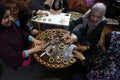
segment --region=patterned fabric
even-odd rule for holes
[[[103,53],[103,54],[101,53],[99,54],[102,54],[102,57],[99,56],[98,62],[99,61],[98,65],[92,70],[88,73],[87,78],[88,76],[88,80],[120,80],[120,32],[117,32],[113,31],[111,35],[111,39],[109,49],[108,48],[107,53]]]

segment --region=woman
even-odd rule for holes
[[[75,64],[73,68],[75,69],[75,74],[77,70],[78,74],[80,72],[82,73],[84,78],[85,78],[86,72],[87,74],[90,69],[91,69],[91,65],[89,64],[88,63],[94,50],[96,50],[96,45],[97,45],[101,35],[103,29],[105,24],[106,24],[107,21],[106,20],[105,15],[104,17],[106,10],[106,6],[102,3],[98,3],[94,4],[92,8],[87,12],[86,11],[85,15],[72,23],[69,28],[68,31],[69,29],[72,33],[72,37],[68,35],[70,35],[71,34],[67,34],[63,36],[63,39],[68,43],[73,43],[77,42],[77,48],[76,46],[73,50],[73,54],[79,59],[76,64]],[[78,30],[79,31],[73,31],[73,28],[77,25],[79,24],[83,24],[82,25]]]
[[[37,40],[27,33],[23,31],[12,22],[11,19],[10,11],[7,6],[3,3],[0,3],[0,60],[2,60],[3,66],[4,66],[2,74],[0,78],[0,80],[18,80],[18,79],[22,80],[26,80],[27,77],[29,80],[33,80],[36,75],[34,70],[30,72],[29,71],[30,67],[34,67],[32,66],[34,65],[30,66],[31,56],[33,53],[43,50],[45,46],[44,47],[44,42],[42,41]],[[37,45],[36,46],[32,48],[29,48],[31,43],[32,42]],[[27,71],[29,72],[25,75],[24,72],[28,72]],[[33,76],[29,76],[32,75],[31,72],[32,74],[33,72]],[[24,66],[29,66],[27,67]]]
[[[74,38],[70,38],[70,40],[66,34],[63,38],[72,43],[72,42],[76,42],[75,41],[80,43],[78,46],[80,51],[85,52],[85,56],[88,57],[89,57],[89,56],[88,52],[89,54],[95,45],[96,47],[96,43],[97,44],[99,40],[103,29],[105,24],[106,24],[107,21],[106,20],[105,15],[104,17],[106,10],[106,6],[102,3],[97,3],[93,5],[93,6],[89,11],[85,13],[85,15],[72,23],[71,24],[68,30],[70,30],[75,36]],[[81,24],[83,25],[80,27],[78,31],[73,31],[73,28],[77,25],[78,25]]]
[[[30,8],[26,7],[24,8],[18,12],[18,19],[20,23],[20,28],[32,35],[35,36],[39,34],[39,30],[38,32],[37,28],[35,28],[35,25],[34,27],[31,20],[33,13],[33,12]]]
[[[92,70],[87,74],[88,80],[119,80],[120,78],[120,50],[119,52],[120,48],[120,32],[114,31],[110,33],[105,36],[104,43],[103,42],[104,46],[103,44],[102,49],[104,52],[97,53],[96,57],[95,55],[93,55],[94,59],[93,63],[94,62],[97,63],[95,67],[96,68],[92,68],[94,69]]]
[[[60,14],[62,12],[67,12],[68,10],[68,5],[67,0],[46,0],[44,4],[45,8],[45,9],[49,10],[52,14]]]
[[[52,15],[53,14],[60,14],[62,12],[67,12],[68,10],[68,5],[67,0],[46,0],[44,4],[45,9],[50,11]],[[61,26],[52,25],[46,24],[42,26],[42,30],[50,29],[57,28],[61,28]]]

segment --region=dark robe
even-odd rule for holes
[[[29,41],[28,42],[28,38],[29,34],[24,32],[18,27],[13,23],[12,24],[10,27],[5,27],[1,25],[0,26],[0,59],[3,60],[4,63],[11,67],[16,68],[20,66],[21,66],[21,64],[24,59],[22,57],[22,51],[26,49],[27,49]]]

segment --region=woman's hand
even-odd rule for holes
[[[40,45],[36,45],[32,48],[28,50],[29,54],[33,54],[40,51],[44,51],[45,47],[46,46],[42,44]]]
[[[63,35],[62,39],[65,39],[70,38],[70,31],[67,31],[67,33]]]
[[[77,47],[74,49],[81,51],[82,52],[90,48],[89,47],[89,46],[77,44]]]
[[[40,31],[36,29],[32,29],[31,34],[35,36],[37,36],[40,32]]]
[[[62,10],[58,10],[56,11],[52,9],[50,9],[50,13],[53,14],[59,14],[63,11]]]
[[[72,43],[77,42],[77,38],[76,35],[72,34],[70,34],[70,31],[66,31],[68,32],[61,38],[64,39],[66,43]]]
[[[85,60],[85,56],[79,51],[75,50],[73,50],[73,54],[74,56],[82,61],[83,60]]]
[[[35,53],[36,52],[40,51],[44,51],[45,45],[36,45],[34,48]]]
[[[58,10],[55,12],[58,14],[62,13],[62,9]]]
[[[73,43],[75,40],[75,38],[71,38],[70,33],[70,31],[66,31],[68,32],[64,35],[63,35],[62,39],[66,42],[64,43]]]
[[[76,40],[75,38],[68,38],[64,39],[65,41],[65,43],[70,43],[71,44],[77,41]]]
[[[35,45],[45,45],[45,42],[43,41],[39,41],[41,40],[34,39],[33,42]]]

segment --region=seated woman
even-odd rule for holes
[[[52,15],[53,14],[60,14],[62,12],[67,12],[68,10],[68,4],[67,0],[46,0],[44,4],[45,9],[50,11]],[[46,24],[42,26],[42,30],[51,29],[57,28],[61,28],[61,26],[53,25],[51,25],[47,24],[49,25]],[[62,26],[62,28],[63,28],[63,27]]]
[[[71,34],[67,34],[63,36],[63,38],[66,42],[71,43],[77,42],[77,46],[78,47],[74,48],[73,53],[76,57],[80,59],[80,61],[78,60],[76,64],[74,66],[75,71],[78,71],[82,73],[84,77],[86,74],[91,68],[84,64],[88,64],[89,59],[90,59],[92,54],[95,49],[96,51],[96,45],[97,45],[101,35],[103,29],[105,24],[106,24],[107,21],[106,20],[105,15],[104,17],[106,10],[106,6],[102,3],[97,3],[95,4],[94,4],[92,8],[81,18],[80,17],[77,21],[73,22],[69,28],[69,29],[72,33],[73,37],[69,36]],[[77,31],[72,31],[75,26],[76,25],[81,23],[82,21],[83,25],[84,26],[80,27],[81,28]],[[85,66],[82,66],[83,65]]]
[[[33,13],[31,9],[27,7],[24,7],[23,9],[18,12],[18,19],[20,23],[20,28],[32,35],[35,36],[39,34],[39,30],[38,32],[37,27],[35,28],[32,23],[31,20]]]
[[[13,21],[12,23],[10,12],[10,11],[7,6],[3,3],[0,3],[0,60],[2,60],[3,66],[4,67],[3,70],[2,74],[0,78],[0,80],[24,80],[28,79],[35,80],[33,79],[38,78],[40,77],[36,75],[41,72],[36,72],[37,70],[33,70],[35,69],[33,68],[37,69],[36,64],[35,64],[31,66],[30,63],[32,61],[33,61],[31,57],[31,55],[35,53],[36,52],[42,51],[43,50],[45,46],[44,47],[44,42],[39,40],[37,40],[33,37],[27,33],[22,30],[18,27],[16,25]],[[32,48],[29,46],[31,46],[31,42],[33,42],[36,46]],[[38,71],[40,71],[40,66],[38,70]],[[31,69],[32,67],[33,69]],[[33,76],[30,76],[31,75]]]
[[[114,31],[106,35],[104,41],[103,40],[103,45],[101,46],[103,51],[105,52],[102,52],[96,54],[98,55],[93,55],[94,58],[93,62],[97,63],[95,67],[94,66],[93,70],[90,71],[87,75],[88,80],[119,80],[120,78],[120,51],[119,53],[120,49],[120,32]]]
[[[68,10],[68,4],[67,0],[46,0],[44,4],[45,8],[45,9],[49,10],[52,14],[60,14],[62,12],[67,12]]]
[[[105,24],[106,24],[107,21],[106,20],[105,15],[104,17],[106,10],[106,6],[102,3],[98,3],[94,4],[92,8],[86,13],[85,14],[85,15],[72,23],[68,30],[69,30],[76,36],[72,38],[68,38],[68,37],[66,34],[63,38],[72,43],[73,42],[79,42],[79,45],[78,46],[80,51],[84,52],[85,57],[89,57],[91,52],[94,47],[98,42],[100,38],[101,34]],[[83,24],[82,25],[79,29],[78,31],[73,31],[73,28],[77,25],[79,24]]]

